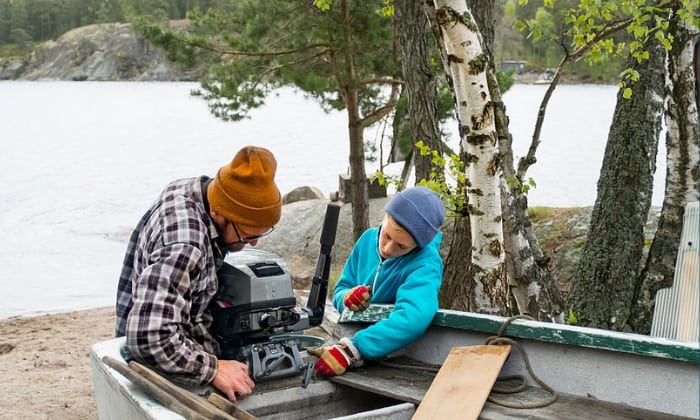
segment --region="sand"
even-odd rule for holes
[[[84,311],[28,317],[18,317],[0,320],[0,419],[6,420],[41,419],[98,419],[88,353],[90,345],[113,336],[115,315],[113,308],[100,308]]]

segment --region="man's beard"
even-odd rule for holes
[[[233,243],[228,243],[224,242],[223,238],[219,236],[218,240],[219,246],[225,253],[232,252],[237,252],[243,249],[246,245],[245,243],[239,243],[241,242]]]

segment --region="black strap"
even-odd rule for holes
[[[207,189],[209,184],[212,180],[211,178],[204,176],[201,181],[202,197],[203,204],[205,208],[207,214],[210,214],[210,208],[207,196]]]

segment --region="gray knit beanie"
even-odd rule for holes
[[[438,194],[429,188],[422,186],[415,186],[402,191],[395,195],[385,207],[385,211],[390,215],[404,228],[408,231],[416,242],[417,246],[421,248],[431,242],[439,230],[445,219],[445,211],[444,206]]]

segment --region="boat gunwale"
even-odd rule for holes
[[[525,319],[514,319],[508,326],[503,337],[518,338],[620,352],[630,353],[643,356],[649,356],[700,364],[700,348],[698,343],[684,342],[658,337],[562,324],[550,323]],[[496,335],[508,318],[494,315],[482,314],[444,309],[440,309],[432,321],[432,325]],[[354,322],[373,323],[387,318],[393,309],[393,304],[372,304],[367,310],[359,312],[343,311],[339,319],[339,323],[350,323]]]

